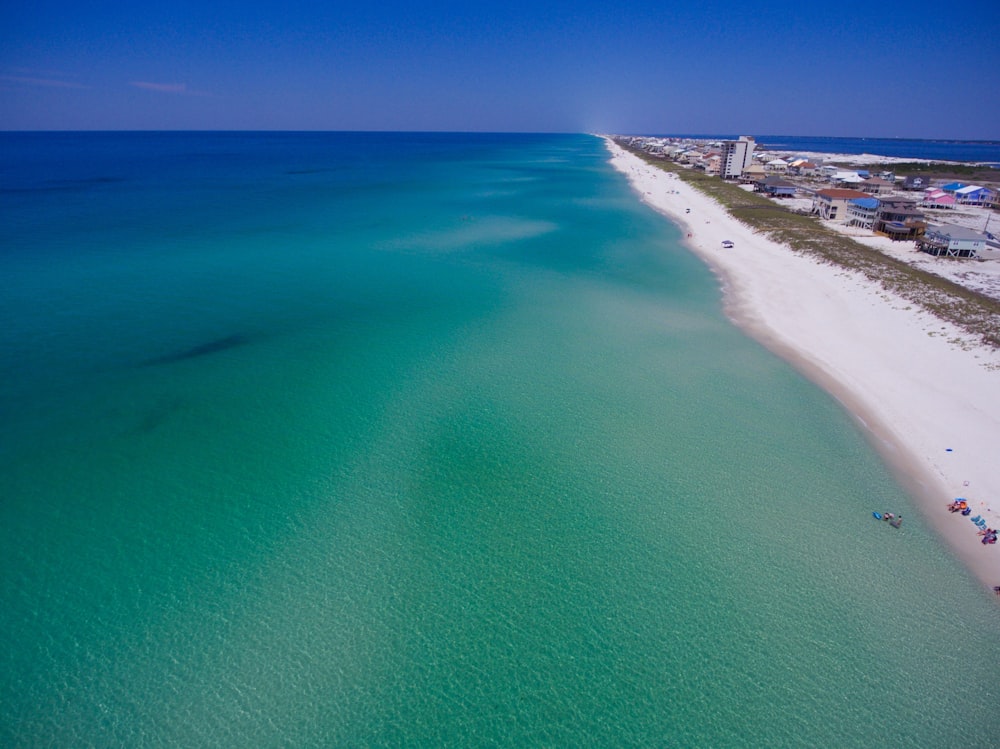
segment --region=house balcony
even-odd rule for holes
[[[890,220],[880,219],[875,222],[873,229],[874,233],[888,237],[893,241],[905,241],[918,240],[924,236],[927,226],[926,222],[921,220],[894,221]]]

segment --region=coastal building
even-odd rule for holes
[[[871,230],[875,222],[879,207],[879,199],[872,197],[866,197],[864,198],[853,198],[847,201],[846,206],[846,223],[847,225]]]
[[[860,183],[859,189],[869,194],[877,196],[888,192],[894,188],[894,183],[877,176],[875,177],[869,177]]]
[[[755,139],[748,136],[740,136],[738,140],[729,140],[721,142],[721,153],[720,176],[724,179],[739,179],[747,167],[751,164],[755,147]]]
[[[788,170],[788,163],[782,159],[777,158],[766,162],[765,169],[768,174],[785,174]]]
[[[978,206],[989,205],[992,201],[992,197],[993,191],[983,187],[974,185],[969,185],[955,191],[955,196],[958,203],[965,205],[974,205]]]
[[[840,170],[832,174],[829,179],[833,184],[840,186],[850,185],[860,187],[864,179],[857,171],[848,171]]]
[[[955,197],[938,188],[931,188],[926,191],[922,201],[923,206],[927,208],[944,209],[950,209],[954,207],[957,202]]]
[[[754,191],[763,193],[769,197],[794,197],[797,189],[796,185],[775,175],[771,175],[759,180],[754,183]]]
[[[935,256],[942,256],[956,258],[973,258],[978,257],[978,251],[985,248],[987,239],[985,235],[965,227],[946,224],[938,226],[934,225],[928,226],[925,235],[918,240],[918,248],[922,251]]]
[[[917,209],[915,201],[895,198],[886,198],[864,197],[847,200],[846,211],[846,225],[872,230],[876,234],[886,236],[895,241],[915,240],[922,236],[926,229],[926,222],[923,214]]]
[[[926,190],[930,185],[930,179],[927,177],[910,175],[912,176],[905,176],[901,184],[902,190],[915,191]]]
[[[764,167],[759,164],[749,164],[743,171],[740,177],[741,184],[755,184],[756,182],[765,178],[766,174]]]
[[[915,201],[905,199],[894,198],[890,199],[879,199],[879,205],[872,228],[875,233],[886,236],[894,241],[916,240],[924,235],[927,227],[925,216],[918,208]]]
[[[824,220],[836,221],[840,223],[846,223],[849,219],[847,212],[847,206],[850,200],[868,198],[872,196],[857,190],[841,188],[830,188],[817,191],[813,199],[812,213],[818,215]]]
[[[802,176],[813,176],[817,173],[818,169],[817,165],[813,162],[805,160],[797,160],[789,165],[789,173]]]

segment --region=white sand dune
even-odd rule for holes
[[[712,267],[723,283],[728,314],[743,329],[789,361],[840,400],[859,419],[884,457],[914,496],[927,519],[969,570],[990,589],[1000,584],[1000,544],[984,546],[970,517],[983,516],[991,528],[1000,528],[1000,376],[1000,353],[852,271],[824,264],[758,234],[729,215],[723,207],[673,175],[649,165],[606,138],[613,166],[624,173],[645,202],[672,219],[687,234],[686,244]],[[946,504],[960,495],[969,499],[974,515],[965,517],[945,511]],[[735,246],[724,249],[722,241],[731,240]]]

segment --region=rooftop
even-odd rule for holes
[[[871,198],[869,194],[856,190],[844,188],[830,188],[817,191],[816,195],[833,200],[844,200],[860,198]]]

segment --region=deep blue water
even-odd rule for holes
[[[366,134],[0,134],[0,684],[0,746],[683,746],[994,746],[1000,628],[995,606],[922,523],[918,512],[840,406],[725,320],[716,278],[680,244],[679,231],[637,200],[598,139],[586,136]],[[907,515],[899,531],[871,519],[875,507]]]

